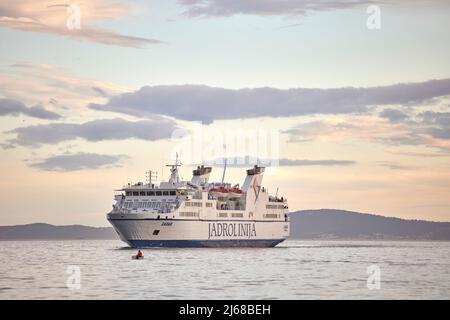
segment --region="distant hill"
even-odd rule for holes
[[[118,237],[113,228],[109,227],[99,227],[101,228],[78,225],[56,226],[43,223],[35,223],[33,224],[10,226],[0,226],[0,240],[65,240],[74,239],[117,239]]]
[[[450,222],[433,222],[418,220],[408,220],[386,217],[377,215],[330,209],[322,209],[320,210],[307,210],[290,213],[291,229],[291,239],[336,239],[397,240],[450,240]],[[112,227],[103,227],[99,228],[79,225],[56,226],[42,223],[24,225],[10,226],[0,226],[0,240],[58,240],[81,239],[119,239]]]
[[[419,220],[407,220],[376,215],[339,210],[327,209],[319,210],[307,210],[290,213],[289,215],[291,223],[291,238],[296,239],[357,239],[378,240],[382,239],[391,240],[450,240],[450,222],[434,222]]]

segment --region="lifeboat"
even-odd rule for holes
[[[211,195],[220,201],[225,201],[225,200],[228,196],[228,189],[224,188],[212,188],[214,189],[210,189],[210,191],[209,191]]]
[[[229,197],[240,197],[242,194],[242,190],[237,188],[230,188],[232,189],[228,189],[228,193]]]

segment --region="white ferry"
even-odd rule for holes
[[[242,186],[222,182],[208,182],[212,167],[199,166],[195,169],[191,181],[180,181],[177,168],[181,165],[177,159],[173,165],[169,165],[171,174],[168,182],[161,182],[158,186],[152,183],[152,172],[148,183],[129,184],[118,191],[112,211],[107,214],[108,221],[112,224],[122,241],[135,248],[158,247],[273,247],[285,240],[289,233],[288,205],[286,198],[275,196],[270,196],[265,188],[261,186],[265,167],[255,166],[247,171],[247,175]]]

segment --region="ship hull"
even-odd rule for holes
[[[189,247],[273,247],[285,240],[289,233],[289,223],[285,221],[226,220],[166,219],[159,219],[133,218],[122,215],[115,216],[110,214],[107,218],[118,234],[122,241],[126,242],[129,246],[135,248],[168,247],[184,248]]]

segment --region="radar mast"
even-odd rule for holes
[[[170,167],[170,171],[171,173],[169,181],[169,183],[174,184],[178,183],[180,181],[178,171],[178,166],[179,168],[182,164],[180,160],[179,161],[178,153],[176,153],[176,158],[174,164],[167,165],[165,166]]]

